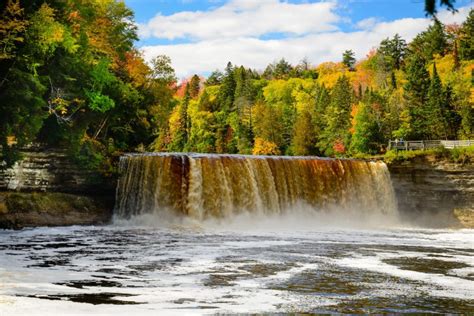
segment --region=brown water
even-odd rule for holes
[[[396,212],[396,205],[388,171],[385,163],[356,160],[326,159],[311,157],[264,157],[233,155],[159,154],[141,154],[122,156],[120,163],[121,176],[117,191],[116,215],[123,218],[151,212],[159,213],[165,210],[201,220],[211,217],[224,218],[246,212],[257,214],[278,214],[293,211],[296,206],[318,211],[345,210],[352,213],[357,212],[357,216],[372,215],[381,215],[394,216]]]

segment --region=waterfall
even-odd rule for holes
[[[291,213],[292,209],[303,205],[311,210],[329,212],[334,209],[365,214],[392,215],[396,213],[396,203],[388,169],[383,162],[346,159],[329,159],[313,157],[291,157],[202,154],[154,153],[146,154],[129,154],[121,157],[119,169],[121,175],[118,182],[115,215],[120,218],[128,218],[138,215],[168,211],[201,220],[209,218],[224,218],[244,212],[253,212],[261,214],[272,214]]]

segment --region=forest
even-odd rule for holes
[[[474,9],[461,25],[444,25],[435,18],[429,27],[408,42],[397,34],[382,41],[362,59],[356,60],[352,49],[341,52],[341,61],[312,65],[305,59],[295,66],[283,59],[270,63],[265,69],[257,70],[229,62],[222,71],[216,70],[207,79],[197,75],[178,82],[169,57],[161,55],[147,63],[136,46],[137,30],[132,11],[122,2],[111,0],[32,0],[28,1],[8,0],[0,3],[0,136],[3,157],[8,166],[20,157],[18,149],[33,142],[66,148],[73,159],[83,167],[99,170],[105,174],[113,172],[113,159],[124,152],[143,151],[250,154],[259,155],[312,155],[334,157],[352,157],[362,154],[376,154],[385,152],[390,139],[419,140],[474,139]]]

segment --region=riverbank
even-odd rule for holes
[[[83,195],[53,192],[31,192],[27,193],[11,192],[0,192],[0,228],[7,229],[18,229],[27,227],[46,226],[92,225],[105,224],[109,222],[112,216],[112,212],[114,200],[112,196],[101,196]]]

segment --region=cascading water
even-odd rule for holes
[[[118,183],[115,213],[117,218],[129,218],[133,216],[152,213],[158,214],[169,211],[199,220],[228,217],[244,212],[263,214],[287,214],[300,207],[314,211],[322,211],[329,212],[333,210],[356,213],[360,215],[371,215],[394,216],[396,212],[396,204],[388,170],[383,162],[341,159],[327,159],[312,157],[283,157],[265,156],[177,154],[129,154],[121,157],[120,164],[121,176]]]

